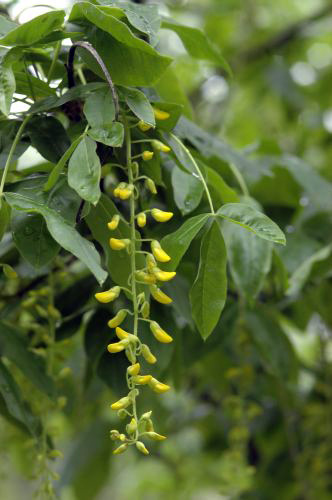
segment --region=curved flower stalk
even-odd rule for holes
[[[151,351],[148,345],[141,342],[139,332],[139,321],[149,322],[152,337],[165,344],[172,342],[172,337],[155,321],[150,318],[150,306],[145,292],[137,293],[137,283],[145,285],[153,298],[161,304],[168,304],[173,301],[159,287],[157,283],[172,280],[176,273],[163,271],[159,266],[171,259],[163,249],[157,239],[149,240],[137,238],[137,227],[142,228],[147,224],[149,215],[160,224],[172,219],[173,213],[154,208],[135,213],[140,192],[140,184],[142,180],[151,194],[156,194],[157,190],[153,180],[145,176],[140,176],[140,169],[138,161],[149,161],[154,155],[153,151],[146,150],[139,154],[133,155],[132,150],[133,143],[146,141],[132,141],[132,128],[127,124],[127,119],[123,117],[126,134],[126,165],[121,167],[126,171],[128,182],[120,182],[113,191],[113,196],[129,204],[130,218],[127,222],[130,227],[130,238],[120,239],[111,236],[113,230],[127,221],[116,215],[107,224],[110,234],[109,245],[113,251],[127,252],[130,256],[131,269],[126,292],[130,294],[132,305],[132,310],[120,309],[108,322],[108,326],[114,330],[119,341],[111,343],[107,346],[109,353],[114,354],[124,351],[129,362],[126,376],[128,389],[128,393],[117,401],[111,404],[111,408],[118,412],[119,419],[127,419],[126,432],[122,433],[115,429],[110,431],[110,438],[121,443],[112,453],[120,454],[127,450],[128,446],[135,445],[138,450],[145,455],[150,453],[141,439],[147,438],[158,442],[167,438],[155,432],[150,411],[138,415],[136,400],[144,385],[157,394],[163,394],[169,390],[170,386],[158,380],[148,373],[142,373],[140,359],[143,358],[149,365],[154,365],[158,360]],[[95,298],[102,303],[107,303],[116,299],[124,288],[119,286],[115,286],[108,290],[95,294]],[[171,151],[169,147],[157,140],[152,140],[153,149],[167,153]],[[145,267],[141,269],[136,269],[136,256],[139,252],[145,254]],[[131,332],[124,330],[121,326],[128,314],[132,316],[133,324]],[[150,242],[150,250],[143,252],[137,249],[137,243],[144,242]],[[169,113],[155,109],[156,118],[163,121],[169,117]],[[148,131],[151,127],[141,121],[137,124],[139,131]]]

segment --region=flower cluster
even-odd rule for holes
[[[173,300],[161,290],[160,283],[171,280],[177,273],[162,270],[159,265],[170,261],[170,257],[163,249],[156,239],[137,239],[137,228],[144,228],[147,223],[147,215],[151,215],[154,220],[161,223],[166,222],[172,218],[173,213],[156,208],[149,209],[136,213],[137,198],[139,194],[139,181],[144,180],[145,187],[153,194],[158,193],[155,184],[148,176],[139,176],[139,163],[132,160],[141,158],[145,162],[153,157],[154,151],[147,151],[132,157],[131,150],[132,144],[136,142],[150,142],[155,151],[169,152],[170,148],[157,139],[135,141],[131,140],[130,128],[124,119],[126,131],[126,141],[127,159],[126,170],[128,177],[128,182],[120,182],[115,188],[113,192],[114,197],[128,201],[130,206],[130,222],[116,213],[108,223],[108,229],[112,231],[116,230],[120,224],[128,224],[130,228],[130,238],[118,238],[110,237],[109,242],[110,248],[114,251],[127,251],[131,258],[131,268],[128,283],[129,288],[114,286],[106,291],[95,294],[95,298],[102,303],[108,303],[115,300],[123,289],[130,295],[132,303],[132,310],[126,309],[121,309],[108,322],[108,326],[114,330],[118,340],[107,346],[108,352],[114,354],[124,351],[129,363],[126,374],[128,389],[128,393],[110,406],[117,411],[120,419],[129,418],[125,433],[121,433],[117,430],[111,430],[110,435],[111,439],[121,443],[112,453],[119,454],[125,451],[130,445],[134,445],[142,454],[149,454],[148,450],[141,439],[147,438],[158,442],[167,438],[154,431],[153,424],[150,411],[138,416],[136,402],[141,386],[147,386],[156,393],[161,394],[171,389],[168,385],[158,380],[150,374],[142,374],[139,360],[141,356],[149,365],[154,365],[158,361],[147,344],[142,343],[139,337],[139,321],[144,321],[149,323],[151,333],[160,343],[170,343],[173,339],[157,322],[150,319],[150,313],[149,294],[155,300],[162,304],[170,304]],[[136,268],[136,253],[143,253],[145,257],[145,266],[141,269]],[[130,332],[123,329],[120,325],[124,322],[128,315],[132,316],[133,324]],[[167,120],[170,115],[165,111],[154,109],[156,120]],[[148,251],[137,250],[137,243],[142,241],[149,242],[149,247]],[[141,121],[137,125],[139,130],[146,132],[152,127]],[[137,293],[137,284],[144,284],[147,288],[146,292]]]

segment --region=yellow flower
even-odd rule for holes
[[[96,300],[97,300],[102,303],[108,303],[114,300],[119,296],[120,290],[121,290],[119,286],[114,286],[116,287],[113,287],[107,291],[96,293],[95,296]]]
[[[152,284],[156,283],[156,279],[157,279],[155,275],[147,273],[143,271],[136,271],[135,276],[137,280],[147,284]]]
[[[142,212],[137,215],[137,223],[139,227],[143,228],[146,224],[146,214],[143,212]]]
[[[166,384],[164,384],[160,382],[156,379],[152,377],[149,383],[148,384],[152,390],[156,392],[161,394],[162,393],[167,392],[170,388],[171,387]]]
[[[156,208],[155,208],[151,210],[151,214],[154,219],[159,222],[165,222],[169,220],[173,217],[173,213],[171,212],[166,212]]]
[[[148,161],[152,159],[154,155],[155,154],[151,151],[150,151],[147,150],[142,153],[142,157],[144,161]]]
[[[172,303],[172,299],[163,292],[155,285],[151,285],[150,288],[150,290],[152,297],[160,303],[164,304],[168,304]]]
[[[155,441],[161,441],[167,439],[167,437],[159,434],[155,432],[151,431],[150,432],[146,432],[145,435],[151,439]]]
[[[153,108],[154,114],[156,119],[161,121],[166,120],[170,117],[170,114],[168,112],[161,110],[157,108]]]
[[[157,194],[157,191],[156,186],[154,182],[151,178],[147,178],[145,182],[145,185],[148,190],[153,194]]]
[[[164,331],[157,322],[151,320],[150,325],[150,329],[154,336],[159,342],[164,343],[169,343],[173,341],[173,338]]]
[[[112,404],[111,407],[114,410],[118,410],[127,408],[131,403],[131,399],[127,396],[125,397],[124,397]]]
[[[137,440],[136,445],[137,449],[142,453],[146,455],[150,454],[149,453],[149,452],[143,443],[144,442],[138,441]]]
[[[157,240],[153,240],[151,243],[151,249],[153,254],[157,261],[162,262],[167,262],[171,260],[170,256],[162,249],[160,244]]]
[[[157,359],[152,353],[149,348],[146,344],[142,344],[141,349],[142,347],[142,355],[146,362],[149,363],[151,364],[149,365],[154,365],[157,361]]]
[[[148,272],[153,273],[156,268],[157,264],[155,259],[153,255],[149,254],[147,254],[146,257],[146,266],[148,270]]]
[[[117,214],[113,216],[111,220],[107,225],[110,230],[114,230],[117,229],[120,220],[120,216]]]
[[[137,422],[135,418],[132,418],[130,422],[126,427],[128,434],[133,434],[137,429]]]
[[[128,448],[128,444],[126,443],[125,443],[121,445],[113,451],[113,455],[115,455],[123,453]]]
[[[150,375],[138,375],[133,377],[133,382],[136,384],[141,385],[145,385],[149,383],[152,378],[152,376]]]
[[[111,328],[115,328],[121,324],[123,322],[127,315],[127,311],[124,309],[122,309],[118,311],[118,312],[113,318],[108,321],[108,326]]]
[[[129,342],[129,340],[128,339],[124,339],[119,342],[115,343],[112,343],[108,344],[107,348],[108,352],[113,353],[117,353],[122,351],[128,346]]]
[[[153,129],[152,125],[146,123],[142,120],[141,119],[138,123],[138,127],[141,131],[145,132],[151,129],[152,127]]]
[[[121,250],[125,248],[130,244],[130,240],[128,239],[122,239],[110,238],[109,242],[111,249],[116,250]]]
[[[171,148],[165,144],[158,140],[153,140],[152,143],[152,145],[155,150],[167,153],[171,151]]]
[[[159,281],[168,281],[174,278],[176,274],[176,272],[171,272],[161,271],[160,269],[156,268],[154,272],[154,273],[156,277]]]
[[[127,371],[129,375],[134,376],[138,375],[138,374],[140,370],[140,365],[139,363],[135,363],[127,368]]]
[[[118,327],[120,326],[116,327],[116,334],[119,339],[123,340],[128,338],[130,334],[124,330],[120,327]]]
[[[119,190],[119,195],[120,199],[124,200],[128,199],[132,195],[134,190],[134,186],[132,185],[126,185],[128,186],[124,189]]]

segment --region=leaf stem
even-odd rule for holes
[[[229,167],[231,171],[236,179],[241,189],[244,196],[250,196],[248,188],[244,179],[241,173],[237,167],[231,163],[229,163]]]
[[[32,115],[27,115],[22,122],[17,132],[13,142],[10,149],[6,162],[2,176],[0,186],[0,199],[1,199],[3,192],[7,175],[10,167],[15,150],[24,130],[27,123]]]
[[[213,205],[211,195],[206,182],[202,173],[195,160],[191,154],[189,150],[174,134],[170,133],[171,136],[174,141],[183,149],[190,159],[202,183],[209,203],[211,211],[212,214],[215,215],[215,211]]]

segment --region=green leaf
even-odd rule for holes
[[[70,145],[70,140],[61,122],[55,118],[50,116],[44,117],[40,117],[38,116],[31,119],[27,126],[27,131],[30,137],[32,146],[36,148],[41,155],[52,163],[57,163],[69,147]]]
[[[204,33],[200,29],[182,25],[170,18],[164,18],[162,22],[162,28],[174,31],[180,38],[189,55],[195,58],[211,61],[224,69],[230,74],[232,73],[230,67],[219,51],[219,50],[214,47]]]
[[[115,109],[112,97],[111,91],[108,89],[101,89],[96,91],[92,94],[88,96],[85,102],[83,110],[89,124],[93,128],[101,128],[112,123],[115,117]]]
[[[87,266],[101,285],[107,277],[107,273],[100,267],[100,257],[94,246],[80,235],[69,223],[54,210],[44,205],[18,193],[6,193],[5,196],[8,203],[15,209],[33,213],[38,213],[42,215],[46,221],[47,227],[52,237],[65,249],[73,254]]]
[[[207,339],[215,327],[219,319],[225,304],[227,293],[227,277],[226,268],[227,260],[225,244],[218,221],[214,221],[204,236],[202,241],[199,267],[197,276],[190,293],[190,298],[193,317],[197,327],[203,339]]]
[[[193,116],[193,112],[191,104],[177,75],[175,69],[171,66],[169,66],[155,85],[154,87],[159,95],[164,101],[168,101],[174,103],[183,107],[183,112],[190,120]]]
[[[70,159],[68,167],[68,184],[79,194],[81,198],[95,205],[97,204],[101,194],[100,189],[101,166],[99,158],[96,152],[96,143],[88,137],[84,137],[76,148]]]
[[[22,396],[20,389],[10,372],[0,358],[0,394],[2,397],[9,416],[13,419],[15,423],[19,422],[27,430],[35,435],[37,420],[30,412],[27,406],[24,402]]]
[[[0,165],[3,167],[5,164],[10,150],[18,129],[22,122],[18,120],[11,120],[6,120],[0,121]],[[29,142],[22,140],[20,140],[14,152],[12,160],[13,165],[18,159],[25,151],[29,147]]]
[[[112,279],[116,283],[122,286],[127,286],[131,268],[130,257],[127,252],[121,252],[112,250],[109,244],[110,232],[106,225],[112,218],[116,214],[123,218],[109,197],[102,194],[99,203],[94,207],[92,206],[89,213],[85,219],[90,229],[93,236],[103,247],[107,260],[107,266]],[[128,225],[121,220],[117,229],[112,231],[112,237],[119,238],[130,238],[130,229]],[[144,267],[144,258],[141,254],[137,254],[137,267],[140,268]]]
[[[171,258],[171,261],[164,266],[165,269],[170,270],[175,270],[180,262],[183,256],[187,250],[191,242],[206,223],[209,217],[209,214],[201,214],[187,220],[181,227],[174,232],[164,237],[161,242],[162,247]]]
[[[88,135],[94,140],[102,143],[108,146],[113,147],[122,147],[123,142],[124,138],[124,125],[120,122],[114,122],[108,125],[105,124],[102,128],[92,128],[88,131]]]
[[[25,95],[32,98],[39,99],[51,96],[55,96],[55,90],[48,85],[47,83],[32,75],[19,71],[20,72],[15,71],[16,87],[16,92],[20,94]]]
[[[123,87],[119,87],[120,93],[131,110],[139,119],[150,125],[155,126],[155,119],[153,109],[149,101],[143,92],[135,88]]]
[[[19,331],[12,326],[0,320],[0,353],[7,358],[18,367],[25,376],[41,391],[50,397],[55,396],[55,388],[52,379],[46,374],[45,365],[41,357],[29,350],[27,338]]]
[[[286,383],[295,376],[297,368],[297,362],[293,348],[290,342],[271,313],[260,308],[258,311],[246,313],[245,317],[249,330],[251,336],[261,356],[263,364],[267,372],[279,378],[282,383]]]
[[[11,66],[1,63],[0,66],[0,110],[4,115],[8,116],[11,107],[12,99],[16,86],[15,77]]]
[[[292,274],[289,279],[289,286],[286,292],[286,294],[290,296],[297,295],[301,290],[305,284],[309,277],[312,271],[315,264],[326,259],[330,256],[332,249],[332,245],[330,244],[320,249],[305,260],[301,264]]]
[[[43,191],[48,191],[55,185],[59,178],[67,162],[85,135],[81,135],[75,140],[74,140],[70,146],[60,159],[49,175],[47,181],[43,187]]]
[[[8,17],[0,16],[0,36],[2,37],[14,29],[18,26],[17,23],[15,23],[7,18]]]
[[[70,15],[69,21],[77,23],[81,22],[86,23],[87,21],[100,30],[93,30],[90,40],[106,65],[114,82],[121,85],[146,86],[151,86],[162,74],[171,62],[170,58],[161,55],[147,43],[133,34],[129,27],[123,22],[112,15],[113,11],[112,7],[98,7],[86,2],[79,2],[74,5]],[[79,52],[96,74],[104,77],[99,67],[90,54],[80,48]],[[126,60],[126,64],[122,63]]]
[[[14,211],[11,223],[12,231],[14,241],[18,250],[25,260],[37,270],[52,261],[59,251],[60,247],[53,239],[48,231],[44,218],[40,215],[37,214],[33,215]]]
[[[0,211],[0,243],[7,229],[10,219],[10,214],[11,212],[10,207],[2,198],[1,202]]]
[[[242,228],[237,227],[233,224],[227,222],[224,233],[231,274],[239,294],[245,297],[251,305],[263,286],[264,280],[271,267],[272,247],[271,242],[256,237],[256,235]]]
[[[285,236],[276,223],[275,223],[268,217],[251,206],[243,203],[229,203],[224,205],[218,210],[217,215],[240,225],[248,230],[252,231],[261,238],[284,245],[286,242]]]
[[[172,177],[171,175],[173,190],[174,200],[177,206],[180,210],[183,215],[187,215],[188,214],[197,208],[201,200],[204,188],[201,181],[192,175],[186,173],[174,164],[172,168]]]
[[[0,40],[0,45],[13,46],[32,45],[53,31],[61,27],[64,21],[65,14],[65,10],[51,10],[51,11],[36,17],[30,21],[23,24],[15,28],[9,32],[2,38]]]
[[[231,188],[217,172],[208,166],[204,165],[204,169],[207,176],[207,183],[212,189],[216,191],[220,198],[223,203],[229,203],[238,202],[239,198],[235,190]]]

